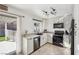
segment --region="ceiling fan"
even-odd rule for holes
[[[49,8],[52,10],[50,12],[43,10],[42,11],[44,14],[49,15],[49,14],[56,15],[56,9],[52,8]]]
[[[43,10],[41,11],[47,15],[49,15],[47,11]]]
[[[50,12],[52,15],[56,15],[56,9],[52,8],[51,7],[52,11]]]

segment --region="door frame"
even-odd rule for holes
[[[73,24],[71,24],[72,29],[71,36],[71,55],[74,55],[74,23],[74,19],[72,19],[71,23],[73,23]]]

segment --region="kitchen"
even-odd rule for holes
[[[72,36],[71,38],[72,35],[70,34],[72,30],[73,27],[72,26],[73,13],[72,6],[73,8],[72,4],[49,4],[43,5],[45,4],[29,5],[25,5],[17,4],[19,5],[14,4],[11,4],[7,5],[9,9],[8,10],[9,12],[16,13],[22,15],[24,15],[23,19],[22,17],[21,20],[18,20],[20,18],[17,18],[17,26],[18,29],[16,33],[19,35],[16,38],[18,39],[16,43],[16,54],[27,55],[70,55],[71,53],[71,40]]]
[[[47,44],[51,44],[52,45],[53,44],[53,39],[55,39],[53,37],[54,36],[54,31],[57,30],[56,28],[53,32],[50,32],[50,31],[44,30],[44,32],[41,33],[37,33],[35,34],[33,33],[33,34],[28,34],[28,35],[25,35],[25,37],[23,39],[24,42],[23,43],[25,43],[24,46],[27,46],[27,48],[25,49],[24,47],[23,49],[25,49],[25,51],[23,50],[24,51],[24,53],[30,54],[32,53],[38,49]],[[62,43],[63,46],[62,47],[70,48],[70,45],[69,44],[70,44],[68,40],[69,40],[69,38],[68,35],[64,34],[63,37],[64,38]],[[60,29],[58,28],[58,31],[62,31],[62,30],[65,31],[65,29]],[[67,41],[66,43],[64,39],[66,39]],[[66,38],[64,37],[67,36]],[[26,42],[28,42],[26,43]],[[60,45],[58,44],[58,45]],[[26,50],[26,49],[28,49]],[[25,51],[27,51],[25,52]],[[57,38],[56,38],[57,39]],[[67,45],[68,45],[68,46]],[[49,47],[48,47],[49,48]],[[50,51],[50,50],[49,50]],[[53,52],[52,52],[53,53]],[[61,53],[60,54],[61,54]]]
[[[71,27],[72,14],[70,13],[66,14],[63,16],[61,16],[57,17],[59,16],[55,17],[57,16],[53,17],[50,17],[47,19],[40,20],[36,19],[32,19],[33,21],[34,29],[34,33],[27,34],[27,30],[25,33],[23,36],[24,36],[23,39],[23,45],[24,43],[23,48],[23,53],[29,55],[34,55],[32,54],[37,55],[59,55],[57,54],[62,55],[66,54],[67,56],[67,54],[70,55],[71,53],[71,49],[70,51],[71,45],[71,40],[70,42],[71,38],[71,37],[68,31],[72,28]],[[61,47],[59,48],[60,50],[61,52],[58,52],[59,50],[57,51],[53,50],[55,51],[51,51],[49,50],[52,48],[48,48],[51,46],[52,45],[53,47],[53,45],[57,45],[57,47]],[[58,38],[58,41],[57,41],[53,39],[57,39],[57,36],[55,36],[55,32],[57,31],[60,33],[57,33],[62,35],[62,38]],[[50,45],[48,46],[49,47],[45,47],[50,49],[48,49],[48,52],[46,53],[47,50],[45,49],[42,50],[46,50],[46,51],[42,51],[41,53],[42,48],[41,50],[41,48],[46,45]],[[60,53],[62,52],[63,49],[64,53]],[[52,50],[54,49],[54,46],[53,48]],[[56,48],[55,46],[55,50]],[[38,51],[40,52],[37,52]]]

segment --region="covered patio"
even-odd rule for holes
[[[22,53],[22,42],[21,39],[22,41],[21,36],[21,17],[14,14],[8,13],[10,12],[0,11],[0,54],[4,54],[11,55],[15,53],[18,54]]]

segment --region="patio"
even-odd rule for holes
[[[0,54],[3,55],[9,54],[7,55],[11,54],[10,55],[16,52],[16,21],[14,20],[10,21],[6,20],[7,21],[1,21],[4,20],[2,19],[6,17],[3,16],[1,17],[0,18]],[[8,18],[9,20],[13,18]]]
[[[3,42],[0,42],[0,54],[3,55],[10,54],[15,51],[16,51],[16,42],[5,41],[1,41]]]

